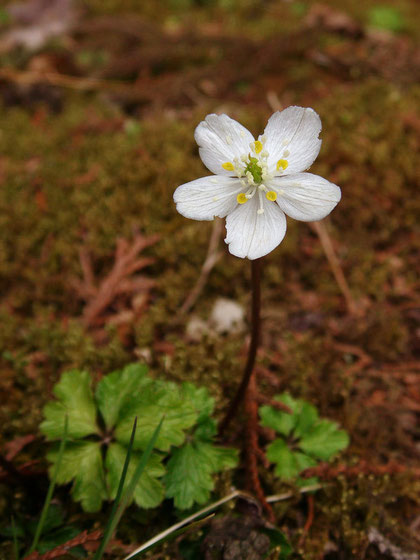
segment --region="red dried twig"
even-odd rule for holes
[[[43,554],[41,554],[35,551],[28,555],[22,560],[52,560],[61,556],[66,555],[69,550],[77,546],[84,546],[89,543],[97,542],[102,536],[102,530],[97,530],[90,533],[85,531],[63,544],[58,546],[51,550]]]
[[[309,494],[307,497],[308,511],[308,515],[303,529],[303,533],[299,541],[299,546],[302,546],[306,536],[310,529],[313,523],[314,517],[314,498],[313,494]]]
[[[333,342],[333,347],[337,350],[344,353],[356,355],[359,358],[357,362],[350,366],[346,371],[346,375],[350,375],[357,372],[362,370],[371,365],[372,359],[363,349],[359,347],[354,345],[350,345],[337,342]]]
[[[300,476],[304,478],[318,477],[324,480],[329,480],[337,478],[340,474],[348,478],[354,478],[361,474],[367,475],[371,474],[381,476],[387,474],[397,474],[407,472],[413,473],[415,477],[420,477],[420,469],[411,469],[403,465],[393,462],[382,465],[374,465],[370,464],[366,461],[362,460],[358,464],[351,466],[343,465],[333,466],[328,463],[321,463],[320,465],[306,469]]]
[[[117,297],[138,292],[148,292],[154,284],[153,280],[141,276],[131,277],[134,273],[154,262],[153,258],[138,258],[139,253],[155,243],[159,238],[158,234],[147,237],[137,234],[131,246],[125,239],[118,239],[116,248],[114,265],[106,277],[97,286],[90,255],[84,247],[80,251],[80,261],[84,280],[74,282],[77,291],[81,298],[87,302],[83,312],[83,321],[86,328],[103,324],[106,320],[103,316],[106,309],[115,301]]]
[[[6,458],[8,461],[12,461],[20,452],[24,447],[35,440],[36,436],[32,434],[29,434],[24,436],[15,438],[15,439],[6,443],[4,447],[7,451]]]
[[[246,458],[246,471],[248,479],[248,484],[250,491],[253,491],[266,511],[270,520],[274,523],[275,519],[273,510],[267,501],[259,479],[258,470],[258,458],[265,457],[258,443],[258,409],[256,393],[257,393],[255,371],[251,376],[245,398],[245,409],[247,417],[246,426],[246,434],[247,442],[245,450]]]
[[[39,460],[32,460],[18,466],[14,465],[13,460],[25,446],[35,440],[37,436],[30,434],[17,438],[5,444],[6,455],[0,454],[0,481],[12,480],[18,483],[29,486],[32,482],[24,480],[33,476],[37,476],[44,471],[34,471],[32,467],[38,464]]]

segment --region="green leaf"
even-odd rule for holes
[[[68,437],[76,439],[92,434],[97,433],[96,416],[96,410],[95,405],[90,387],[91,379],[88,372],[76,370],[72,370],[63,374],[60,380],[55,386],[53,391],[55,395],[59,400],[47,404],[44,408],[44,412],[45,420],[41,423],[40,428],[49,440],[53,440],[61,438],[64,430],[64,419],[67,414],[68,420]]]
[[[204,387],[199,388],[188,382],[182,383],[182,390],[183,398],[191,404],[198,413],[197,423],[200,423],[205,420],[213,413],[214,407],[214,399],[209,395],[208,390]]]
[[[161,427],[155,444],[155,448],[165,451],[169,450],[171,446],[179,446],[185,441],[185,431],[196,423],[198,414],[193,406],[188,402],[184,400],[178,386],[173,383],[154,382],[143,387],[141,392],[130,400],[116,428],[115,435],[118,442],[127,445],[130,438],[133,420],[136,415],[138,419],[134,443],[134,449],[145,449],[163,416],[165,416],[165,420]]]
[[[336,423],[326,420],[321,420],[311,431],[303,437],[298,446],[306,453],[321,460],[328,460],[340,451],[346,448],[349,443],[349,435],[343,430],[339,430]]]
[[[292,548],[288,540],[284,534],[280,530],[276,529],[262,528],[261,532],[267,535],[270,539],[270,550],[273,550],[275,548],[280,547],[280,556],[275,556],[280,560],[285,560],[289,557],[292,552]]]
[[[150,457],[139,479],[134,492],[134,501],[139,507],[146,508],[151,508],[155,507],[161,503],[164,497],[164,489],[162,483],[157,479],[165,474],[165,469],[161,462],[163,457],[154,452]],[[112,443],[108,449],[105,463],[108,473],[107,478],[110,490],[110,496],[113,500],[117,493],[118,486],[127,452],[126,448],[117,443]],[[133,453],[128,469],[126,482],[124,489],[128,487],[128,482],[133,476],[140,459],[140,454]]]
[[[205,442],[189,442],[182,447],[173,451],[167,466],[167,474],[165,478],[166,490],[166,496],[174,498],[175,507],[182,509],[188,509],[195,503],[203,504],[207,502],[214,487],[214,482],[211,473],[236,466],[237,462],[237,450],[219,447]]]
[[[118,514],[121,507],[122,498],[124,493],[123,489],[126,479],[126,477],[131,458],[135,433],[137,426],[137,418],[135,418],[129,443],[127,449],[124,463],[118,485],[117,486],[116,493],[104,532],[103,536],[94,556],[93,560],[101,560],[109,541],[112,537],[120,518]]]
[[[125,479],[126,470],[129,466],[132,449],[137,423],[137,417],[134,422],[128,450],[124,466],[117,493],[118,493],[119,502],[115,500],[105,531],[103,539],[94,556],[94,560],[101,560],[108,544],[118,525],[124,512],[132,499],[139,480],[148,462],[155,447],[156,441],[161,429],[164,419],[160,421],[148,443],[137,464],[133,475],[125,492],[121,492]]]
[[[166,492],[167,497],[174,498],[174,503],[177,508],[182,509],[189,509],[195,503],[203,504],[208,501],[210,494],[214,487],[214,482],[211,476],[211,470],[207,462],[207,455],[201,452],[201,446],[194,443],[187,443],[183,447],[174,450],[170,459],[167,465],[167,474],[165,478]]]
[[[296,401],[298,405],[298,409],[296,412],[296,424],[294,428],[294,435],[297,437],[303,437],[314,425],[319,419],[318,411],[314,406],[307,402],[302,400]]]
[[[305,470],[309,468],[313,467],[317,465],[317,461],[313,458],[303,453],[296,451],[297,452],[293,452],[295,459],[295,461],[300,473]],[[306,484],[310,484],[307,481]]]
[[[73,481],[72,493],[75,501],[80,501],[84,510],[88,512],[93,512],[98,511],[101,507],[102,501],[107,498],[100,445],[100,443],[94,442],[84,441],[67,444],[63,457],[62,464],[57,476],[57,483],[61,484],[65,484]],[[52,451],[46,457],[54,463],[57,457],[57,451]]]
[[[285,436],[289,436],[293,430],[297,437],[300,437],[309,430],[314,423],[318,420],[318,412],[314,406],[301,399],[295,399],[285,392],[284,394],[275,396],[275,400],[284,403],[292,410],[292,414],[274,408],[270,406],[262,406],[259,410],[262,425],[273,429],[277,432]]]
[[[196,441],[195,443],[196,447],[203,459],[207,460],[206,468],[213,472],[217,472],[236,467],[238,462],[238,450],[236,449],[216,446],[209,442]]]
[[[368,15],[369,19],[369,23],[371,26],[389,31],[397,32],[401,31],[406,27],[406,23],[402,14],[397,8],[391,6],[379,5],[371,8]]]
[[[211,442],[214,437],[217,433],[217,426],[216,422],[213,418],[207,417],[199,422],[194,432],[194,439],[198,440]]]
[[[300,469],[295,454],[289,448],[285,441],[281,439],[277,439],[267,447],[267,457],[271,462],[276,463],[275,474],[285,480],[289,480],[294,478],[299,475]]]
[[[12,18],[7,10],[2,7],[0,9],[0,25],[5,25],[9,24],[12,20]]]
[[[98,406],[106,425],[109,429],[113,428],[118,421],[121,412],[128,403],[133,399],[133,395],[138,395],[143,389],[146,384],[154,383],[151,378],[146,377],[148,369],[146,365],[142,364],[130,364],[122,370],[116,371],[105,376],[99,383],[96,390],[96,398]]]

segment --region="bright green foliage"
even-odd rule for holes
[[[94,512],[99,510],[103,499],[106,499],[107,495],[103,470],[100,446],[100,442],[82,441],[67,444],[63,457],[62,464],[57,476],[57,484],[63,484],[68,483],[74,480],[72,493],[75,500],[80,501],[84,510],[90,512]],[[48,454],[48,459],[54,463],[58,452],[55,450]],[[51,475],[52,467],[49,471]]]
[[[379,5],[371,8],[368,13],[369,24],[377,28],[395,32],[400,32],[406,27],[406,23],[399,9],[391,6]]]
[[[316,407],[300,399],[295,399],[286,393],[275,397],[276,400],[288,406],[292,410],[291,414],[274,408],[270,406],[262,406],[259,411],[262,425],[269,428],[273,429],[282,436],[271,443],[267,448],[267,458],[276,465],[275,472],[278,476],[286,480],[296,479],[303,470],[316,465],[319,460],[327,461],[349,445],[349,438],[347,432],[339,429],[336,423],[328,420],[320,419]],[[313,483],[316,479],[311,479],[305,483]],[[296,481],[302,484],[302,479]]]
[[[99,383],[96,390],[96,399],[99,410],[105,422],[106,426],[110,429],[115,426],[120,417],[121,410],[126,408],[130,398],[143,390],[146,385],[153,383],[152,379],[147,376],[147,366],[140,364],[127,365],[122,371],[116,371],[105,376]]]
[[[162,464],[162,456],[154,452],[151,456],[141,476],[134,493],[134,501],[140,507],[149,508],[155,507],[161,503],[164,497],[165,492],[162,482],[157,479],[161,477],[166,473],[165,468]],[[109,447],[106,459],[106,465],[111,498],[114,499],[117,493],[118,486],[127,452],[126,448],[118,443],[112,443]],[[133,476],[141,454],[133,454],[128,469],[125,488]]]
[[[116,429],[116,438],[120,443],[127,445],[131,434],[133,418],[138,417],[137,429],[134,444],[134,449],[145,449],[163,415],[165,420],[160,431],[156,444],[156,448],[167,452],[172,445],[177,446],[181,445],[185,438],[185,430],[193,426],[197,420],[198,412],[190,403],[183,398],[182,390],[175,383],[155,382],[144,386],[130,397],[126,403],[125,409],[120,413],[120,420]]]
[[[64,429],[64,420],[66,413],[68,417],[68,437],[77,439],[92,434],[97,433],[96,416],[96,409],[90,387],[90,377],[89,373],[85,371],[72,370],[63,374],[60,381],[56,384],[53,391],[58,400],[47,404],[44,410],[45,421],[41,424],[41,429],[49,440],[61,439]]]
[[[183,385],[184,394],[191,404],[200,410],[196,428],[190,439],[185,445],[174,451],[167,465],[167,473],[165,477],[165,482],[167,489],[167,496],[174,498],[175,506],[181,509],[188,509],[195,503],[204,504],[210,498],[210,492],[214,489],[213,473],[234,467],[237,463],[237,450],[214,446],[212,440],[216,433],[216,423],[210,416],[213,411],[214,401],[208,398],[206,389],[202,388],[198,389],[188,382]]]
[[[235,450],[216,447],[209,443],[197,440],[188,443],[175,451],[168,463],[168,468],[165,480],[167,488],[167,495],[174,498],[175,506],[181,509],[189,509],[195,502],[201,504],[207,502],[214,487],[212,473],[225,469],[232,468],[236,465],[237,457]]]
[[[300,442],[300,446],[305,453],[325,461],[331,458],[339,451],[346,448],[350,442],[347,433],[342,430],[338,430],[336,424],[327,420],[322,420],[310,430]]]
[[[146,365],[133,364],[103,377],[93,395],[89,373],[76,370],[65,372],[53,391],[58,400],[47,404],[44,409],[45,420],[40,427],[48,440],[58,440],[62,436],[65,414],[68,418],[68,441],[57,480],[59,484],[73,483],[72,492],[74,500],[80,501],[84,510],[90,512],[99,511],[103,501],[115,498],[120,480],[135,417],[137,417],[137,426],[127,480],[131,479],[141,455],[163,417],[163,422],[154,446],[154,451],[141,475],[132,499],[139,507],[150,508],[158,506],[166,496],[174,498],[176,506],[182,509],[207,501],[214,487],[213,474],[236,465],[237,455],[235,450],[215,446],[212,441],[217,431],[215,421],[211,417],[215,403],[205,388],[197,388],[189,382],[179,386],[174,383],[156,380],[148,376]],[[47,455],[54,465],[57,458],[57,448]]]

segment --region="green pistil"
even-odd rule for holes
[[[250,156],[249,157],[249,161],[246,166],[245,169],[245,173],[250,172],[254,180],[255,184],[259,184],[262,183],[262,169],[259,164],[257,158]]]

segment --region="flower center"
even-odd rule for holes
[[[237,200],[238,204],[244,204],[258,193],[259,205],[258,214],[264,214],[263,201],[263,197],[272,202],[276,201],[279,192],[276,190],[269,190],[263,183],[272,178],[272,174],[269,173],[267,163],[269,154],[264,148],[266,140],[263,135],[260,139],[255,141],[250,144],[250,148],[252,153],[244,154],[240,158],[236,157],[231,161],[226,162],[222,164],[223,169],[235,172],[245,190],[237,195]],[[281,173],[288,167],[288,162],[285,158],[277,161],[276,170]],[[286,150],[283,155],[287,157],[290,153]]]
[[[248,172],[252,175],[254,182],[257,185],[261,184],[263,179],[263,170],[260,164],[259,165],[259,161],[256,157],[252,157],[249,153],[249,160],[244,170],[246,176]]]

